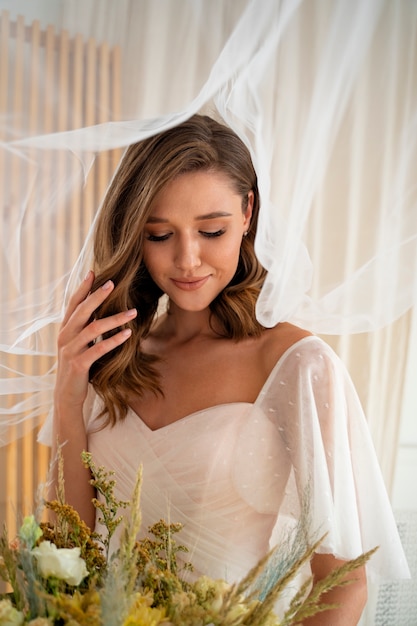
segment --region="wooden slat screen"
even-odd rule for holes
[[[108,121],[119,114],[120,88],[120,49],[90,39],[86,41],[80,36],[70,37],[66,31],[57,32],[51,25],[43,31],[36,20],[28,26],[21,16],[12,22],[7,11],[0,14],[0,118],[11,120],[7,132],[0,128],[0,141],[10,139],[12,135],[55,132]],[[120,157],[120,151],[99,154],[83,191],[71,197],[71,210],[64,213],[52,211],[42,215],[40,230],[25,249],[21,268],[23,279],[28,288],[33,284],[33,272],[59,274],[65,260],[55,255],[52,259],[48,240],[53,237],[70,243],[74,262],[79,252],[93,217]],[[38,487],[46,478],[49,462],[49,450],[36,442],[37,431],[27,427],[22,436],[0,449],[0,525],[7,524],[10,536],[14,536],[21,517],[33,510]],[[0,188],[7,191],[9,197],[32,176],[30,162],[23,171],[21,161],[13,161],[6,167],[0,154]],[[35,375],[47,372],[54,362],[54,357],[35,358],[9,355],[5,363],[2,355],[3,364],[12,369],[19,369],[24,358],[25,371]],[[57,172],[64,173],[69,164],[58,156],[58,162],[53,164]],[[2,269],[3,258],[0,258],[0,275],[3,282],[5,273]],[[3,285],[3,289],[12,293],[13,285]],[[14,211],[16,207],[8,206],[1,211]],[[46,180],[43,184],[53,186],[53,180]],[[11,395],[10,406],[16,400]],[[59,103],[54,104],[58,93]],[[68,244],[63,253],[68,254]],[[2,221],[7,217],[3,212]]]

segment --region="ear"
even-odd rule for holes
[[[254,194],[252,190],[248,193],[248,200],[246,210],[244,213],[243,229],[245,233],[249,230],[253,211],[254,199]]]

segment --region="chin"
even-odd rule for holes
[[[176,293],[174,297],[172,294],[168,294],[169,300],[180,310],[188,312],[193,312],[197,313],[202,312],[208,310],[211,304],[218,295],[218,293],[213,295],[213,297],[198,297],[194,294],[187,297],[179,297]]]

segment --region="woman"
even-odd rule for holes
[[[142,512],[144,529],[163,516],[185,524],[180,539],[189,549],[196,572],[234,580],[242,577],[300,516],[304,496],[308,492],[312,534],[329,533],[310,564],[315,578],[320,579],[342,561],[380,544],[389,533],[395,538],[374,557],[376,570],[392,569],[391,554],[402,552],[361,409],[347,373],[328,345],[306,331],[285,322],[264,329],[255,318],[255,303],[266,274],[253,253],[259,206],[257,180],[248,149],[232,131],[208,117],[196,115],[183,124],[129,147],[110,187],[95,228],[95,265],[70,301],[59,336],[59,358],[55,394],[54,441],[63,442],[66,496],[90,526],[96,524],[89,476],[80,461],[81,450],[90,449],[96,464],[115,470],[117,497],[130,499],[138,466],[143,464]],[[366,571],[355,571],[353,584],[333,590],[326,599],[340,607],[306,620],[305,625],[352,625],[358,622],[366,600]],[[161,295],[168,296],[167,311],[158,310]]]

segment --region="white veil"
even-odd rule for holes
[[[262,204],[255,250],[269,273],[257,306],[257,316],[266,327],[287,319],[315,332],[330,334],[367,332],[389,325],[417,301],[417,4],[409,0],[233,0],[229,2],[194,0],[145,0],[135,3],[127,1],[113,4],[108,21],[125,11],[124,74],[131,86],[125,106],[112,107],[111,98],[102,112],[100,90],[90,90],[88,81],[82,85],[82,100],[89,100],[96,114],[91,124],[87,114],[78,119],[68,108],[68,94],[60,82],[60,71],[53,71],[42,55],[27,62],[28,84],[18,85],[18,75],[8,75],[10,90],[0,109],[0,165],[2,185],[0,371],[0,443],[5,443],[19,435],[19,424],[36,426],[51,406],[57,330],[68,296],[91,265],[91,226],[97,206],[91,208],[85,196],[97,173],[109,183],[118,149],[175,124],[199,110],[217,116],[235,129],[249,146],[257,170]],[[45,107],[26,117],[23,104],[27,90],[40,90],[45,96]],[[76,13],[84,3],[74,2],[61,19],[75,29]],[[135,40],[139,40],[147,55],[129,54]],[[79,232],[66,226],[77,209]],[[23,52],[12,43],[7,54],[16,59]],[[100,6],[92,1],[101,20]]]

